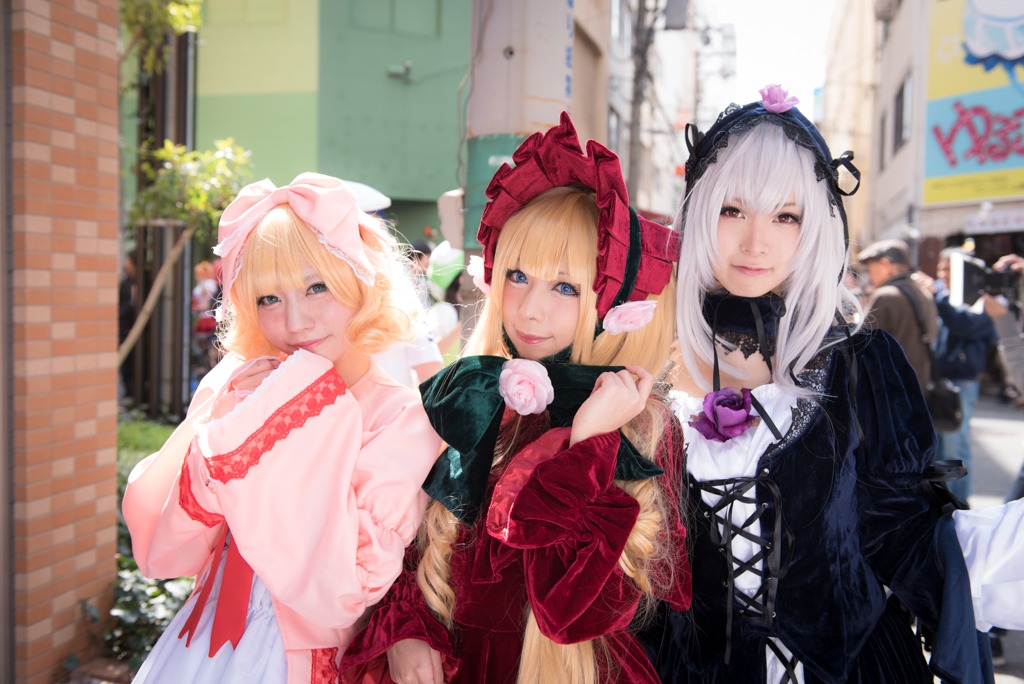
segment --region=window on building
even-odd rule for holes
[[[373,29],[426,37],[437,37],[440,33],[441,8],[439,0],[351,0],[350,10],[354,25],[362,28]]]
[[[907,75],[896,94],[894,102],[893,131],[893,150],[895,154],[909,139],[910,135],[912,99],[911,84],[911,76]]]

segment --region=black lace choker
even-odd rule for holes
[[[711,328],[716,339],[724,340],[739,347],[747,357],[755,351],[760,351],[768,364],[775,351],[775,341],[777,336],[779,320],[786,312],[785,302],[783,298],[773,293],[754,298],[739,297],[721,290],[706,295],[703,307],[703,316]]]
[[[710,324],[714,341],[713,348],[712,391],[716,394],[721,388],[721,381],[718,346],[718,340],[729,340],[735,337],[737,346],[742,349],[745,356],[749,356],[755,350],[760,352],[770,373],[774,374],[772,358],[774,354],[779,319],[785,312],[785,304],[782,298],[771,293],[755,298],[742,298],[722,290],[706,295],[703,310],[704,317]],[[751,394],[751,403],[778,441],[784,437],[757,399]],[[755,345],[748,351],[741,345],[747,341],[753,341]]]

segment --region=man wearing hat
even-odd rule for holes
[[[930,379],[931,359],[929,348],[937,333],[938,312],[932,297],[921,288],[911,277],[909,251],[906,243],[901,240],[891,239],[873,243],[859,253],[857,259],[866,267],[873,290],[867,305],[866,327],[887,330],[901,345],[915,372],[923,390]]]

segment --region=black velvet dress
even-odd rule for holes
[[[693,603],[689,612],[662,606],[656,623],[639,634],[663,682],[753,683],[766,682],[766,650],[781,642],[803,667],[802,682],[897,684],[933,681],[933,673],[944,681],[966,683],[994,681],[987,640],[975,630],[967,571],[949,512],[929,482],[936,438],[916,377],[897,342],[884,331],[863,332],[824,352],[799,379],[824,394],[824,401],[798,400],[789,432],[760,456],[756,477],[716,484],[719,489],[755,499],[759,510],[761,591],[753,604],[740,600],[733,588],[737,568],[726,548],[728,539],[699,493],[707,485],[688,475],[690,555],[693,575]],[[930,645],[930,670],[910,616],[917,617]],[[853,418],[855,411],[860,427],[862,442]],[[800,681],[783,675],[781,682]]]

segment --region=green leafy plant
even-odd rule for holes
[[[119,0],[121,24],[129,35],[129,42],[122,54],[124,58],[137,50],[139,55],[143,72],[158,73],[163,71],[167,57],[170,36],[197,31],[201,25],[201,16],[203,0]]]
[[[221,213],[252,176],[251,152],[235,144],[232,138],[216,141],[213,150],[189,150],[166,139],[161,149],[140,153],[142,169],[151,182],[138,193],[130,213],[131,222],[180,221],[186,228],[177,239],[155,277],[134,324],[118,349],[118,364],[123,363],[139,338],[155,307],[164,286],[181,256],[185,245],[195,238],[200,252],[213,246],[216,240],[216,229]]]
[[[114,659],[126,662],[134,672],[139,668],[171,620],[184,604],[193,589],[193,582],[191,578],[156,580],[143,576],[131,555],[121,552],[118,558],[118,577],[115,587],[115,601],[110,613],[114,621],[112,626],[105,632],[105,645]]]
[[[135,410],[121,415],[117,428],[118,467],[119,485],[123,489],[125,478],[132,467],[142,458],[159,450],[173,431],[175,426],[146,419],[143,412]]]
[[[213,150],[189,150],[166,139],[160,149],[140,151],[141,169],[150,182],[138,194],[132,207],[130,218],[131,223],[149,220],[179,220],[193,231],[198,241],[211,248],[216,241],[215,229],[223,210],[251,178],[252,172],[251,152],[235,144],[233,137],[215,141]]]
[[[118,576],[114,586],[114,604],[110,611],[111,621],[104,633],[104,642],[109,655],[119,661],[124,662],[135,672],[140,666],[170,621],[187,599],[194,583],[191,578],[156,580],[143,576],[133,558],[129,533],[119,510],[118,515]],[[145,420],[134,414],[128,414],[118,422],[118,464],[117,471],[119,500],[123,497],[128,475],[133,467],[144,457],[160,449],[175,427],[156,422]]]

